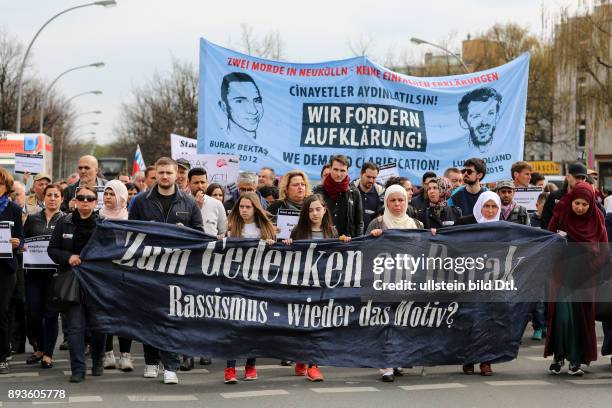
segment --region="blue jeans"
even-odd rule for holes
[[[149,345],[143,344],[144,357],[146,365],[159,365],[160,359],[164,366],[164,370],[177,372],[180,366],[180,358],[178,354],[165,351],[159,350]]]
[[[543,302],[533,302],[531,311],[532,315],[532,325],[534,330],[542,329],[546,329],[547,325],[545,314],[545,306]]]
[[[58,318],[59,312],[52,307],[48,301],[53,279],[52,275],[53,271],[45,270],[26,270],[25,284],[27,315],[30,337],[30,341],[33,345],[35,351],[41,351],[48,356],[52,356],[55,346],[58,333]]]
[[[80,303],[72,305],[64,311],[67,325],[67,339],[69,347],[71,369],[73,374],[85,374],[86,370],[85,353],[85,337],[87,317],[87,312],[84,304]],[[92,362],[102,364],[102,360],[104,356],[104,351],[106,338],[105,334],[91,331],[91,343],[90,347]]]

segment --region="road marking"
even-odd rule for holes
[[[436,383],[434,384],[423,384],[419,385],[401,386],[398,387],[402,389],[407,391],[430,390],[443,389],[464,388],[468,385],[457,383]]]
[[[103,402],[102,396],[71,396],[73,397],[68,397],[68,401],[32,401],[32,405],[43,405],[55,404],[78,403],[99,402]]]
[[[11,373],[4,375],[3,374],[0,378],[6,378],[25,377],[37,377],[39,376],[39,372],[24,372],[20,373]]]
[[[278,369],[291,369],[294,367],[290,366],[272,365],[256,365],[256,369],[259,370]],[[238,371],[244,371],[244,368],[242,367],[238,368],[235,369]],[[322,367],[324,366],[320,366],[318,367]]]
[[[128,396],[128,400],[132,402],[164,402],[187,401],[196,401],[199,399],[194,395],[166,395],[148,394],[146,395],[132,395]]]
[[[551,383],[546,381],[540,380],[515,380],[513,381],[485,381],[485,385],[486,384],[493,386],[518,386],[547,385],[554,385]]]
[[[594,379],[574,380],[567,380],[567,382],[579,385],[595,385],[612,384],[612,378],[607,378],[609,379]]]
[[[537,357],[527,357],[527,359],[534,361],[549,361],[553,359],[550,357],[545,357],[539,356]]]
[[[534,349],[544,349],[545,347],[545,345],[531,345],[533,346],[529,346],[529,348]]]
[[[180,373],[180,375],[187,374],[208,374],[209,372],[209,370],[205,369],[201,369],[197,368],[199,369],[194,369],[187,371],[178,371],[177,374]],[[160,374],[164,372],[162,371],[164,370],[160,369]]]
[[[317,393],[341,393],[362,392],[375,392],[380,390],[374,387],[335,387],[333,388],[311,388],[311,390]]]
[[[228,399],[235,398],[241,398],[254,397],[265,396],[286,395],[290,395],[287,391],[278,389],[280,390],[269,390],[253,391],[243,392],[223,393],[219,394],[224,398]]]

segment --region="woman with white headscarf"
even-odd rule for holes
[[[127,205],[128,199],[128,191],[124,183],[119,180],[113,180],[106,183],[104,193],[104,204],[99,213],[102,218],[110,220],[128,220],[128,215]],[[117,363],[113,350],[113,335],[107,335],[106,340],[106,350],[103,364],[105,369],[111,369],[116,367],[124,372],[133,371],[133,364],[130,353],[132,340],[118,336],[120,349],[120,357]]]
[[[392,185],[385,190],[384,203],[384,211],[383,215],[376,218],[371,221],[367,228],[366,234],[370,234],[376,237],[381,235],[384,229],[422,229],[423,225],[420,221],[407,215],[406,212],[408,204],[408,197],[405,189],[399,185]]]
[[[500,220],[501,206],[499,195],[491,191],[487,191],[480,194],[475,204],[472,215],[461,217],[455,225],[465,225],[495,222]],[[491,376],[493,373],[490,362],[480,363],[480,374],[484,376]],[[474,375],[474,363],[463,364],[462,370],[465,375]]]
[[[383,234],[383,230],[392,229],[422,229],[423,225],[420,221],[407,215],[406,212],[408,204],[408,198],[407,193],[404,187],[399,185],[392,185],[385,190],[384,205],[384,211],[383,215],[376,218],[371,221],[365,233],[377,237]],[[382,381],[387,382],[393,382],[395,376],[399,376],[403,375],[401,368],[381,368],[380,372],[382,376]]]
[[[454,225],[464,225],[485,223],[498,221],[500,220],[501,206],[499,195],[491,191],[487,191],[480,194],[474,206],[473,213],[474,214],[461,217]]]

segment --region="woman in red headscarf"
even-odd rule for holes
[[[551,295],[548,315],[548,334],[544,356],[554,355],[554,362],[549,369],[552,374],[559,374],[566,358],[570,361],[568,374],[580,376],[584,373],[579,365],[589,363],[597,359],[597,350],[595,328],[595,289],[600,268],[606,263],[608,255],[606,244],[607,238],[603,213],[597,208],[593,186],[585,182],[578,182],[570,192],[564,195],[555,208],[548,229],[566,236],[569,245],[563,260],[554,273],[550,288]]]

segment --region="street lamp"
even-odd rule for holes
[[[92,111],[84,112],[76,114],[72,119],[75,119],[81,116],[89,114],[102,114],[102,111],[100,110],[94,110]]]
[[[92,90],[94,91],[89,91],[80,93],[73,96],[69,98],[65,101],[64,106],[68,105],[69,102],[78,97],[85,95],[93,94],[94,95],[101,95],[103,92],[99,90]]]
[[[413,43],[419,45],[423,44],[427,44],[429,45],[437,48],[452,56],[458,60],[464,69],[466,73],[470,73],[470,72],[467,66],[464,62],[458,55],[439,45],[424,40],[417,38],[413,37],[409,40]]]
[[[22,77],[26,61],[33,44],[41,32],[51,21],[64,14],[74,10],[86,7],[93,6],[113,7],[117,4],[115,0],[103,0],[72,7],[64,10],[58,13],[45,22],[39,29],[29,44],[27,48],[20,66],[18,80],[17,82],[18,86],[17,109],[16,128],[16,132],[18,135],[21,131],[21,120],[22,98]]]
[[[99,68],[104,67],[105,63],[101,62],[100,62],[79,66],[69,69],[63,72],[54,79],[43,93],[41,97],[40,116],[39,133],[43,133],[44,108],[48,97],[52,88],[58,80],[66,74],[73,71],[85,68],[92,67]]]

